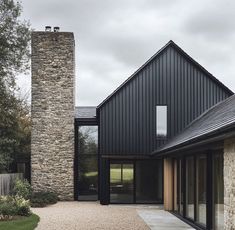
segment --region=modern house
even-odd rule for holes
[[[32,37],[32,168],[31,182],[35,190],[47,189],[57,192],[62,200],[100,200],[100,204],[123,203],[164,204],[165,209],[174,213],[181,218],[200,229],[231,229],[235,228],[235,206],[234,202],[235,174],[235,157],[233,140],[226,140],[233,137],[233,127],[235,120],[234,97],[232,92],[171,40],[143,65],[108,97],[96,107],[74,107],[74,38],[71,32],[46,32],[33,32]]]

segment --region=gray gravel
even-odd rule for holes
[[[139,206],[111,205],[101,205],[97,202],[58,202],[57,204],[53,205],[43,208],[33,208],[32,211],[36,214],[40,216],[40,221],[38,226],[36,230],[90,230],[96,229],[105,230],[105,229],[110,230],[145,230],[149,229],[145,223],[139,216],[137,212]]]

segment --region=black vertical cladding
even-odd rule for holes
[[[121,87],[110,97],[97,108],[100,115],[101,149],[101,155],[147,155],[164,143],[164,141],[160,141],[156,139],[156,105],[168,105],[168,139],[174,136],[184,129],[186,126],[207,109],[220,101],[232,95],[232,92],[220,83],[216,79],[189,57],[173,43],[167,46],[163,50],[140,69]]]

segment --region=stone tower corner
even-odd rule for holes
[[[74,146],[74,73],[75,72],[74,50],[75,43],[73,33],[65,32],[32,32],[32,77],[32,126],[31,149],[31,180],[32,186],[35,191],[51,191],[56,192],[61,200],[74,200],[73,168]]]

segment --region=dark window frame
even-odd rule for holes
[[[213,229],[214,221],[213,211],[214,207],[214,199],[213,188],[215,181],[214,183],[213,174],[213,166],[214,156],[218,155],[219,154],[223,154],[223,152],[220,148],[220,150],[216,150],[212,151],[212,150],[201,153],[191,154],[185,154],[175,158],[172,158],[177,161],[177,169],[181,168],[179,163],[181,160],[183,170],[182,171],[183,175],[182,177],[178,174],[180,170],[177,170],[177,194],[178,210],[176,211],[173,210],[171,213],[175,215],[190,225],[197,229]],[[196,193],[197,187],[197,180],[196,176],[197,168],[196,170],[197,165],[196,162],[197,156],[203,154],[206,156],[206,182],[207,180],[206,187],[206,225],[196,222],[197,218],[197,191]],[[192,219],[187,217],[186,214],[186,173],[185,169],[186,167],[185,160],[186,162],[186,157],[190,157],[191,155],[194,159],[194,179],[195,177],[194,184],[194,218]],[[183,215],[180,214],[180,203],[181,199],[180,195],[181,187],[180,189],[181,183],[183,183]],[[182,182],[180,178],[183,178],[184,178]],[[173,183],[173,187],[174,189],[174,185]],[[174,203],[174,198],[173,201]]]
[[[79,138],[78,134],[79,130],[79,127],[88,126],[97,126],[97,151],[96,155],[97,161],[97,173],[98,171],[97,179],[98,189],[97,193],[97,197],[96,201],[100,200],[99,199],[100,180],[100,168],[99,160],[100,162],[99,151],[99,126],[97,122],[93,120],[89,119],[87,120],[75,120],[75,147],[74,166],[74,200],[79,201],[94,201],[93,199],[91,200],[85,200],[79,199]]]

